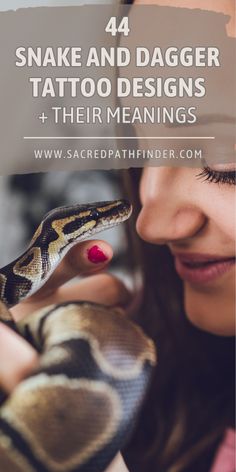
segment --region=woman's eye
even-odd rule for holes
[[[231,171],[217,171],[212,169],[208,167],[204,167],[204,168],[196,177],[201,179],[204,181],[233,185],[235,185],[236,183],[236,172],[235,170]]]

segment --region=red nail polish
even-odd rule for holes
[[[87,252],[88,258],[90,262],[97,264],[98,263],[105,262],[108,258],[103,252],[97,245],[93,245]]]

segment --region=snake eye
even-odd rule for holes
[[[91,215],[92,218],[96,220],[98,219],[100,215],[98,211],[96,210],[92,210]]]

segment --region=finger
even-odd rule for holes
[[[110,306],[117,306],[124,307],[130,303],[132,298],[132,295],[120,280],[110,274],[105,273],[101,274],[90,276],[77,283],[61,287],[43,299],[33,299],[32,297],[16,306],[12,309],[12,313],[15,319],[18,320],[30,313],[39,309],[44,306],[61,303],[69,301],[75,301],[82,300],[89,301]]]
[[[53,274],[41,289],[30,298],[33,299],[44,298],[57,289],[61,285],[67,282],[76,276],[90,274],[99,270],[103,270],[112,258],[113,254],[111,246],[104,241],[98,240],[94,240],[90,241],[87,241],[80,243],[72,248],[61,262]]]
[[[0,367],[0,386],[6,393],[10,393],[19,382],[37,366],[38,362],[38,357],[36,351],[22,338],[2,323],[0,323],[0,360],[1,358]]]
[[[109,306],[124,306],[129,303],[131,296],[130,292],[128,290],[120,280],[110,274],[104,273],[105,274],[94,275],[82,280],[80,283],[66,287],[61,287],[57,292],[57,298],[62,302],[72,300],[85,300]]]

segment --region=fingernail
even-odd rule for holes
[[[87,254],[89,261],[96,264],[99,263],[104,262],[109,259],[108,258],[100,248],[96,245],[95,245],[91,247],[91,248],[87,250]]]

